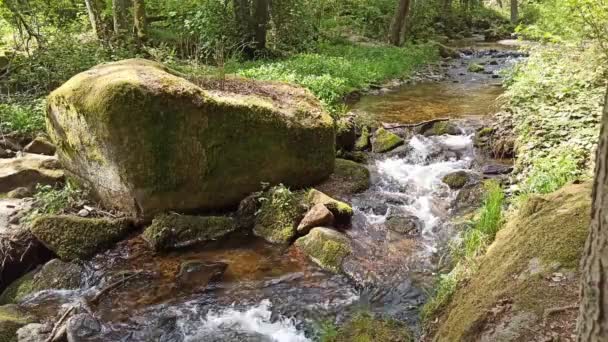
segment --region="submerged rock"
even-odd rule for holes
[[[17,331],[22,327],[34,321],[34,319],[26,313],[19,307],[13,304],[9,305],[0,306],[0,341],[5,342],[17,342]]]
[[[29,153],[39,154],[51,156],[55,153],[56,149],[54,145],[51,143],[44,137],[39,136],[29,143],[23,150],[24,152]]]
[[[232,218],[219,216],[194,216],[174,214],[165,214],[155,217],[150,226],[146,228],[142,236],[155,251],[162,251],[181,248],[203,242],[217,240],[232,232],[236,229],[236,224]]]
[[[43,185],[55,185],[64,181],[64,171],[57,169],[57,159],[53,157],[33,154],[25,154],[19,158],[9,159],[0,159],[0,193],[8,192],[20,187],[33,188],[38,184]]]
[[[322,192],[315,189],[312,189],[307,192],[306,197],[306,202],[312,205],[322,204],[330,210],[336,219],[339,223],[348,222],[353,215],[353,210],[351,206],[345,202],[339,201],[329,196]]]
[[[79,259],[86,259],[110,247],[116,242],[128,234],[133,228],[132,221],[128,219],[114,219],[82,218],[77,216],[59,215],[60,216],[48,215],[37,218],[32,224],[30,229],[36,238],[63,260],[69,261]]]
[[[422,221],[417,217],[413,215],[401,215],[399,216],[391,216],[387,219],[385,224],[388,229],[395,232],[402,234],[415,235],[419,234],[422,228]]]
[[[315,187],[321,191],[337,198],[346,198],[354,194],[362,192],[368,189],[370,185],[370,172],[364,165],[348,160],[340,159],[336,159],[336,164],[334,173],[324,182]]]
[[[261,197],[262,204],[256,217],[255,224],[253,231],[255,235],[260,237],[271,243],[278,244],[288,244],[293,241],[296,235],[296,227],[307,209],[302,201],[302,195],[299,193],[295,193],[284,187],[280,186],[276,186],[264,193]]]
[[[46,290],[53,290],[63,289],[70,290],[79,288],[80,284],[81,274],[83,270],[82,266],[77,264],[64,262],[58,259],[55,259],[50,261],[38,270],[33,271],[25,275],[11,284],[0,296],[0,304],[18,303],[24,298],[31,294]]]
[[[219,262],[213,263],[198,261],[185,261],[180,265],[179,272],[176,277],[176,282],[181,286],[185,286],[191,288],[205,289],[209,283],[219,280],[227,269],[228,264]]]
[[[383,128],[379,128],[375,133],[374,139],[372,143],[372,151],[378,153],[382,153],[387,152],[405,143],[405,141],[397,135]]]
[[[317,204],[312,207],[306,214],[300,223],[297,228],[297,233],[301,235],[306,235],[311,229],[315,227],[326,226],[332,226],[335,219],[333,214],[327,209],[325,205],[321,204]]]
[[[97,66],[74,77],[48,97],[47,124],[49,135],[58,148],[58,154],[66,169],[89,182],[105,205],[133,215],[149,218],[166,211],[216,210],[234,207],[245,197],[258,189],[261,182],[299,187],[311,186],[331,175],[334,166],[335,136],[333,120],[308,90],[283,83],[241,80],[234,90],[205,90],[158,63],[139,59],[131,59]]]
[[[310,257],[312,261],[324,269],[331,272],[337,273],[341,271],[342,262],[351,252],[350,240],[344,235],[330,228],[317,227],[311,230],[309,234],[296,240],[295,245]]]

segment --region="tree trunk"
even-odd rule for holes
[[[578,333],[577,342],[605,342],[608,337],[608,90],[605,100],[601,131],[596,158],[595,177],[593,193],[592,218],[590,230],[586,244],[582,262],[582,270],[581,303],[577,327]]]
[[[254,25],[255,50],[264,50],[266,47],[266,37],[268,28],[269,20],[269,0],[255,0],[255,11],[253,19]]]
[[[511,21],[514,25],[515,24],[518,22],[519,13],[518,15],[518,1],[516,0],[511,0]]]
[[[254,54],[254,50],[250,43],[253,41],[252,31],[251,0],[234,0],[234,7],[237,29],[241,38],[243,52],[248,58],[253,58]]]
[[[410,0],[399,0],[399,2],[391,26],[390,31],[389,42],[393,45],[400,46],[403,39],[402,35],[403,29],[406,23],[410,8]]]
[[[502,0],[497,0],[498,5],[500,8],[504,8],[504,4],[503,4]]]
[[[112,0],[112,7],[113,23],[114,33],[117,35],[123,34],[128,30],[127,19],[126,21],[127,15],[127,11],[126,0]]]
[[[89,18],[89,20],[95,35],[99,39],[103,39],[104,29],[100,13],[101,13],[101,8],[97,0],[85,0],[85,2]]]
[[[134,29],[137,39],[141,41],[146,39],[147,35],[147,22],[145,6],[145,0],[133,0],[133,11]]]

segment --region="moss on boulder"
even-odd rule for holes
[[[258,189],[261,182],[299,187],[310,186],[326,178],[334,169],[335,133],[333,120],[309,91],[286,83],[239,80],[240,87],[224,90],[203,89],[158,63],[139,59],[133,59],[98,66],[75,76],[48,96],[47,130],[58,151],[58,156],[68,171],[91,184],[104,204],[141,217],[151,218],[156,214],[169,211],[212,210],[224,209],[236,206],[240,200]]]
[[[442,178],[442,182],[449,186],[450,189],[455,190],[463,188],[469,180],[470,176],[468,172],[464,171],[457,171],[446,175]]]
[[[256,217],[255,224],[253,231],[255,235],[260,237],[271,243],[278,244],[288,244],[292,242],[296,234],[298,224],[306,212],[306,206],[302,199],[302,194],[298,192],[292,192],[284,186],[276,186],[265,192],[260,198],[262,204]]]
[[[351,206],[344,202],[335,199],[318,190],[314,189],[310,189],[306,194],[306,198],[305,199],[309,206],[313,206],[318,204],[322,204],[326,206],[332,213],[335,217],[338,222],[349,221],[353,214],[353,210]]]
[[[447,121],[434,122],[428,129],[426,129],[422,135],[429,136],[452,135],[459,135],[463,133],[460,128],[454,124]]]
[[[374,139],[372,143],[372,151],[378,153],[382,153],[387,152],[405,143],[404,140],[397,135],[383,128],[379,128],[375,133]]]
[[[328,271],[336,273],[341,272],[342,263],[347,256],[351,253],[351,248],[349,239],[344,235],[330,228],[317,227],[312,229],[307,235],[296,240],[295,245],[311,258],[310,259],[322,268]]]
[[[17,330],[22,327],[30,323],[34,322],[34,319],[26,313],[19,307],[15,305],[4,305],[0,307],[0,342],[17,342]]]
[[[175,249],[193,245],[201,242],[217,240],[232,232],[236,229],[236,224],[232,218],[219,216],[193,216],[173,214],[163,214],[154,218],[152,224],[143,231],[143,237],[153,249],[159,251]]]
[[[532,197],[520,210],[512,215],[504,228],[498,233],[494,242],[480,261],[478,270],[465,285],[457,288],[450,303],[439,318],[435,339],[439,341],[504,341],[539,340],[545,338],[546,328],[556,322],[561,325],[565,322],[576,323],[576,310],[572,310],[572,316],[560,316],[571,314],[564,312],[549,316],[543,321],[547,309],[575,305],[579,299],[579,261],[582,255],[590,223],[591,199],[591,183],[574,185],[568,185],[552,194]],[[507,305],[509,309],[498,315],[492,313]]]
[[[108,248],[129,233],[133,227],[131,220],[125,219],[115,219],[117,220],[103,219],[83,218],[74,216],[60,215],[46,215],[38,218],[32,222],[30,229],[33,235],[58,256],[63,260],[69,261],[79,259],[86,259]]]
[[[321,191],[337,198],[345,198],[351,195],[367,190],[370,185],[370,172],[364,165],[348,160],[340,159],[336,159],[336,164],[334,173],[324,182],[318,185],[317,188]]]
[[[362,130],[361,135],[357,139],[355,143],[355,150],[360,151],[364,151],[368,149],[369,149],[371,143],[370,141],[371,137],[369,128],[367,126],[362,128]]]
[[[50,261],[38,270],[30,272],[12,283],[0,296],[0,304],[4,304],[17,303],[27,296],[44,290],[59,289],[77,289],[80,285],[82,266],[77,264],[64,262],[58,259],[55,259]]]
[[[372,314],[367,312],[360,312],[340,327],[335,335],[325,337],[322,341],[331,342],[379,342],[383,341],[398,342],[409,342],[414,340],[411,333],[405,324],[386,318],[376,317]]]

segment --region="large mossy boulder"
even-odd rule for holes
[[[301,192],[293,192],[283,186],[277,186],[270,189],[260,196],[261,206],[255,218],[255,223],[253,231],[255,235],[262,238],[271,243],[278,244],[288,244],[293,241],[297,231],[297,226],[303,217],[306,211],[306,205],[303,200],[303,196]]]
[[[150,226],[146,228],[143,234],[144,238],[153,249],[159,251],[181,248],[204,242],[217,240],[232,232],[236,229],[236,224],[232,218],[220,216],[193,216],[173,214],[162,214],[155,218]]]
[[[352,251],[349,239],[341,233],[330,228],[318,227],[313,229],[306,235],[295,241],[295,246],[302,250],[315,263],[325,270],[336,273],[342,271],[342,264],[344,260]]]
[[[17,330],[22,327],[34,321],[33,317],[24,312],[19,306],[10,304],[12,305],[6,305],[0,306],[0,342],[17,342]]]
[[[58,156],[68,171],[91,184],[104,204],[141,217],[150,218],[160,212],[225,209],[236,206],[240,200],[258,189],[261,182],[298,187],[310,186],[328,177],[334,169],[335,133],[333,120],[309,91],[283,83],[243,80],[227,82],[224,90],[204,89],[157,63],[139,59],[132,59],[98,66],[75,76],[48,96],[47,125],[49,135],[58,149]]]
[[[14,282],[0,295],[0,304],[4,304],[17,303],[27,296],[44,290],[59,289],[65,289],[70,290],[79,288],[80,284],[81,276],[83,269],[79,264],[64,262],[58,259],[53,259],[40,268],[25,275]]]
[[[116,242],[127,235],[133,228],[132,220],[126,219],[119,219],[83,218],[75,216],[61,215],[46,215],[38,218],[32,222],[30,229],[33,235],[58,256],[63,260],[68,261],[80,259],[86,259],[110,247]]]

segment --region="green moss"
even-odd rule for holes
[[[494,131],[494,129],[490,127],[484,127],[477,132],[477,136],[480,137],[485,137],[491,135]]]
[[[336,154],[336,158],[341,159],[343,159],[353,161],[357,163],[366,163],[368,158],[368,154],[366,152],[360,151],[348,151],[338,150]],[[336,168],[338,167],[337,165]]]
[[[424,133],[425,136],[434,136],[447,135],[445,134],[452,135],[457,135],[461,134],[461,130],[457,126],[453,124],[448,121],[441,121],[433,124],[430,129],[426,130]]]
[[[454,172],[447,175],[442,178],[442,182],[446,184],[451,188],[449,189],[460,189],[464,187],[468,181],[469,179],[469,174],[465,171],[456,171],[458,172]]]
[[[372,314],[368,312],[360,312],[348,321],[334,333],[321,336],[321,342],[378,342],[382,341],[401,342],[406,342],[413,341],[412,334],[404,324],[394,320],[376,317]]]
[[[18,329],[30,323],[34,322],[33,318],[27,314],[16,305],[5,305],[0,307],[0,342],[17,342],[17,337],[16,333]]]
[[[350,243],[347,237],[336,231],[329,228],[320,228],[314,228],[305,236],[296,240],[295,245],[300,248],[317,264],[324,269],[336,273],[340,272],[343,260],[351,253]]]
[[[292,192],[288,189],[282,186],[277,186],[272,188],[263,194],[260,199],[262,203],[255,221],[254,234],[265,239],[267,242],[278,244],[288,244],[295,238],[297,225],[305,213],[305,207],[302,202],[302,194]]]
[[[486,255],[480,260],[478,269],[464,286],[457,288],[450,304],[439,319],[439,324],[435,339],[449,341],[474,340],[477,333],[484,329],[487,314],[503,299],[508,298],[512,303],[511,314],[529,313],[542,318],[546,309],[568,305],[578,300],[578,288],[576,280],[571,286],[550,286],[547,280],[556,269],[565,269],[574,272],[573,279],[578,279],[578,263],[582,255],[590,223],[591,202],[590,197],[590,184],[568,185],[557,192],[543,196],[541,200],[532,200],[530,206],[512,215],[506,225],[496,236],[495,242],[489,247]],[[533,273],[530,264],[537,264]]]
[[[340,159],[336,159],[336,165],[335,170],[328,180],[316,186],[321,191],[335,197],[342,198],[346,198],[354,194],[362,192],[368,189],[370,185],[370,172],[364,165],[348,160]]]
[[[479,73],[483,72],[485,71],[485,67],[482,65],[475,63],[470,63],[467,70],[470,72]]]
[[[372,144],[372,148],[373,152],[380,153],[387,152],[399,146],[404,144],[404,140],[397,135],[384,129],[385,128],[379,128],[375,133],[375,138]]]
[[[359,151],[363,151],[369,149],[371,136],[369,128],[366,125],[362,130],[361,134],[357,140],[356,141],[355,146],[355,150]]]
[[[232,218],[219,216],[193,216],[174,214],[163,214],[154,218],[152,224],[144,230],[143,237],[153,249],[161,251],[185,247],[201,242],[217,240],[234,231],[236,228],[235,222]]]
[[[30,230],[45,246],[51,250],[63,260],[67,260],[86,259],[101,251],[109,247],[127,234],[132,228],[131,220],[125,219],[112,220],[106,219],[92,219],[63,215],[58,216],[52,215],[38,217],[32,222]]]
[[[317,204],[322,204],[326,206],[339,221],[346,219],[350,219],[353,215],[353,211],[352,207],[348,204],[344,202],[336,200],[327,195],[322,192],[315,189],[310,189],[306,194],[305,200],[309,206],[313,206]]]

